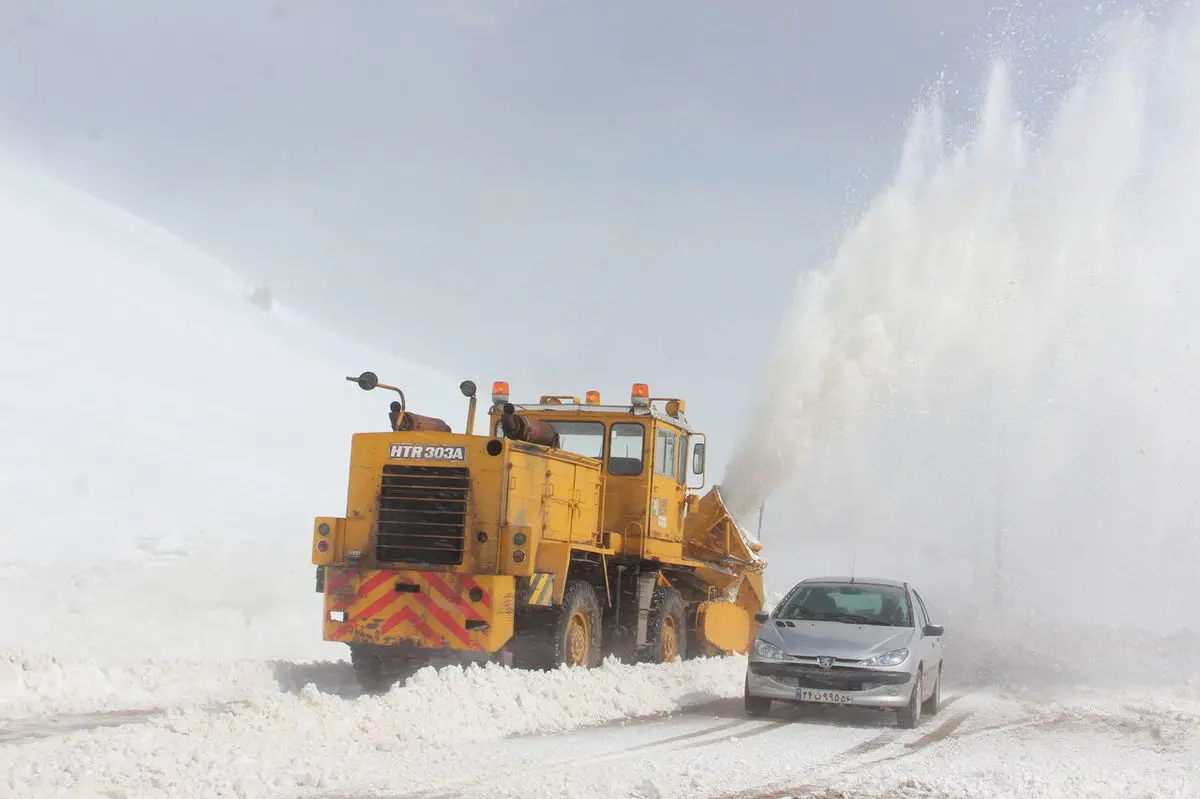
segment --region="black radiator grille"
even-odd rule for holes
[[[468,469],[461,467],[385,465],[382,474],[378,518],[378,533],[376,543],[376,560],[381,562],[455,565],[463,563],[466,528],[469,479]]]

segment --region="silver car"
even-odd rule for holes
[[[932,624],[922,598],[908,583],[889,580],[834,577],[806,579],[795,585],[770,613],[758,613],[756,619],[762,626],[749,651],[745,684],[745,710],[752,717],[768,714],[772,701],[860,706],[895,711],[900,727],[914,728],[924,715],[935,715],[939,710],[943,661],[943,626]]]

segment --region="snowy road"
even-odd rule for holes
[[[1193,685],[1160,697],[1140,692],[1060,692],[1039,697],[947,687],[942,711],[911,732],[897,729],[889,716],[838,708],[806,710],[779,708],[767,720],[744,717],[739,692],[744,659],[732,658],[661,666],[607,665],[596,672],[522,673],[499,668],[426,670],[408,685],[380,697],[358,696],[347,664],[244,664],[207,676],[187,663],[148,667],[137,675],[109,669],[102,679],[82,680],[83,664],[23,662],[25,697],[40,695],[43,706],[59,687],[72,687],[52,701],[78,710],[47,715],[32,704],[9,703],[0,726],[0,793],[9,796],[279,796],[325,799],[436,797],[695,797],[745,799],[753,797],[1194,796],[1200,792],[1200,686]],[[174,704],[151,704],[150,698],[174,695]]]

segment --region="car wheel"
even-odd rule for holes
[[[897,711],[897,722],[900,727],[906,729],[913,729],[919,724],[921,717],[923,686],[923,670],[920,670],[907,707]]]
[[[940,697],[942,673],[942,667],[939,666],[933,691],[929,699],[923,704],[922,711],[922,715],[926,715],[931,717],[937,715],[940,709]]]
[[[760,717],[765,716],[770,712],[771,704],[771,700],[767,698],[753,696],[749,693],[748,679],[744,688],[744,705],[746,714],[753,717]]]

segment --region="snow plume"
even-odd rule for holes
[[[982,603],[1026,616],[1168,630],[1192,626],[1200,603],[1198,502],[1192,476],[1200,472],[1196,414],[1200,406],[1200,371],[1196,368],[1200,266],[1200,83],[1200,17],[1195,6],[1176,7],[1171,19],[1126,18],[1106,29],[1074,84],[1048,115],[1024,113],[1015,100],[1019,87],[1005,62],[991,69],[970,135],[956,141],[937,98],[915,113],[896,176],[850,231],[829,266],[800,280],[797,305],[767,372],[771,396],[757,409],[728,470],[723,489],[734,516],[745,518],[770,495],[763,543],[777,589],[817,570],[884,574],[917,580],[940,618],[952,603]]]

